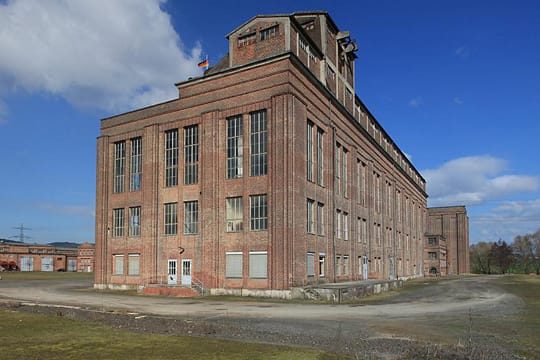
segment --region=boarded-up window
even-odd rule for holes
[[[138,254],[129,254],[128,259],[128,275],[139,275],[139,263],[140,255]]]
[[[314,275],[314,253],[310,252],[308,252],[307,255],[306,265],[307,269],[307,276],[309,277],[313,277]]]
[[[243,270],[243,261],[242,263],[243,253],[241,252],[226,252],[226,278],[242,278],[243,273],[242,268]]]
[[[259,251],[255,252],[249,252],[249,274],[250,278],[267,278],[267,251]]]
[[[114,255],[115,271],[115,275],[121,275],[123,274],[124,262],[124,255]]]

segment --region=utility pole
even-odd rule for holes
[[[23,224],[22,224],[19,226],[13,228],[19,230],[19,235],[13,236],[10,238],[18,238],[20,242],[24,242],[25,239],[30,239],[30,237],[24,234],[24,231],[27,230],[32,230],[31,228],[27,228],[23,226]]]

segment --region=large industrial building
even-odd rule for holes
[[[368,279],[393,279],[421,276],[424,268],[423,256],[427,216],[425,180],[355,93],[355,63],[357,47],[349,32],[340,30],[327,12],[301,12],[292,14],[256,16],[227,34],[228,54],[202,76],[177,83],[179,95],[177,99],[102,120],[97,146],[96,254],[95,287],[123,288],[184,285],[217,293],[248,293],[252,291],[270,296],[286,296],[292,288],[311,284]]]

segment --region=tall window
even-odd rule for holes
[[[313,233],[315,232],[314,219],[314,214],[313,209],[315,204],[314,200],[308,199],[307,200],[307,232],[309,233]]]
[[[348,183],[347,174],[348,170],[347,157],[347,151],[344,147],[342,150],[342,192],[344,197],[348,197]]]
[[[348,274],[349,276],[349,266],[350,268],[349,261],[349,257],[348,255],[344,255],[343,258],[343,275],[347,276]]]
[[[387,214],[390,219],[393,215],[393,195],[392,186],[390,182],[387,182]]]
[[[374,195],[373,200],[374,198],[374,208],[376,213],[381,213],[381,178],[379,174],[375,172],[373,172],[373,179]]]
[[[191,201],[187,202],[184,202],[184,234],[197,234],[199,231],[198,201]]]
[[[114,274],[117,275],[123,275],[124,271],[124,255],[113,255],[114,261]]]
[[[306,142],[307,146],[306,150],[307,158],[307,180],[312,181],[313,181],[313,131],[314,125],[311,121],[307,121],[307,132],[306,137],[307,141]]]
[[[238,232],[243,230],[243,204],[242,197],[232,197],[226,199],[227,232]]]
[[[141,190],[142,178],[142,138],[140,137],[135,138],[131,139],[131,153],[130,176],[130,191],[137,191]]]
[[[173,235],[177,234],[177,226],[178,228],[177,221],[178,223],[177,216],[177,203],[168,203],[164,204],[164,209],[165,223],[164,221],[165,226],[164,231],[165,235]]]
[[[324,163],[323,156],[323,130],[319,128],[317,130],[317,155],[316,159],[317,163],[317,184],[322,185],[323,185],[323,167]]]
[[[119,237],[124,236],[124,224],[125,220],[124,208],[113,209],[113,237]]]
[[[165,186],[167,187],[174,186],[178,185],[178,130],[174,129],[165,132]]]
[[[130,207],[129,210],[129,235],[132,236],[139,236],[141,235],[140,231],[140,227],[141,207]]]
[[[251,230],[266,230],[268,226],[267,201],[267,195],[266,194],[262,195],[256,195],[250,196],[250,203],[251,225]]]
[[[343,221],[342,227],[343,231],[343,237],[342,235],[343,240],[348,240],[349,236],[348,235],[349,231],[348,226],[349,221],[348,220],[348,215],[347,211],[342,213]]]
[[[236,116],[227,119],[227,179],[241,178],[243,175],[243,125],[242,116]]]
[[[362,206],[366,206],[367,187],[366,180],[366,165],[363,161],[359,160],[357,160],[357,189],[358,203]]]
[[[335,192],[336,194],[340,194],[341,173],[341,166],[340,149],[341,147],[339,143],[336,143],[335,150],[335,167],[334,171],[335,175]]]
[[[184,127],[184,185],[196,184],[198,181],[199,141],[198,136],[198,126],[196,125]]]
[[[250,175],[253,176],[267,175],[267,125],[266,110],[251,113],[251,141],[250,148],[251,146],[250,163]]]
[[[121,141],[114,144],[115,149],[114,168],[114,180],[113,189],[114,193],[119,193],[124,192],[125,168],[125,159],[126,155],[125,150],[125,141]]]
[[[342,233],[341,232],[341,210],[337,209],[336,208],[336,213],[335,218],[336,216],[335,227],[335,237],[337,238],[341,238]]]
[[[324,233],[324,204],[320,203],[317,203],[317,234],[319,235],[323,235]]]

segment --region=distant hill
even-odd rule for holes
[[[0,243],[9,244],[23,244],[23,242],[18,241],[14,240],[4,239],[0,238]]]
[[[51,245],[56,247],[59,248],[71,248],[76,249],[78,248],[80,244],[79,243],[67,242],[52,242],[47,244],[47,245]]]

